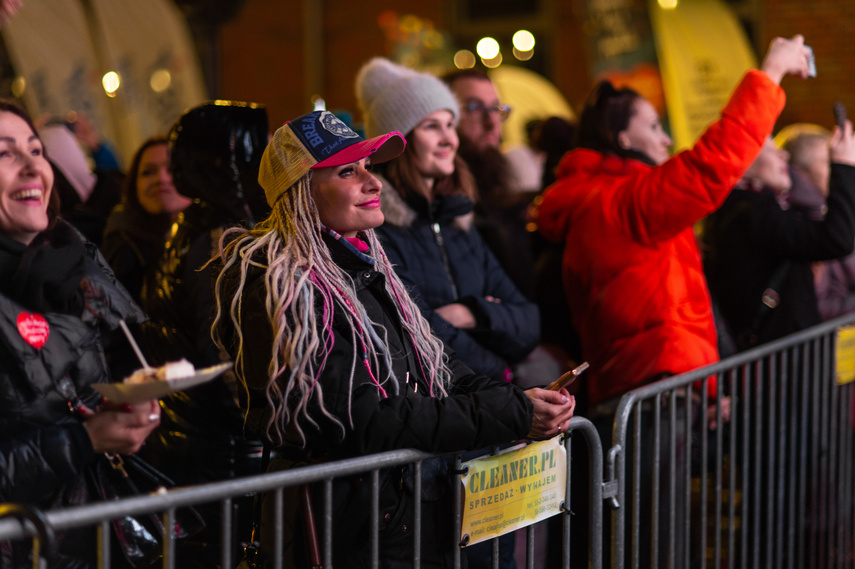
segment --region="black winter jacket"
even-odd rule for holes
[[[332,330],[334,345],[318,377],[326,409],[343,423],[343,429],[319,413],[316,397],[308,405],[317,428],[301,420],[308,441],[302,450],[297,442],[281,449],[283,455],[296,456],[301,460],[350,457],[370,453],[409,448],[432,452],[445,452],[481,448],[524,438],[530,429],[534,408],[525,394],[516,386],[475,373],[452,356],[453,384],[446,398],[429,397],[427,384],[413,356],[413,347],[401,327],[391,298],[386,289],[385,276],[348,247],[325,235],[333,261],[352,278],[359,300],[391,356],[393,377],[386,381],[388,369],[372,370],[390,397],[383,398],[360,361],[356,360],[352,390],[349,379],[355,350],[347,320],[334,316]],[[264,269],[258,268],[248,275],[241,306],[245,353],[243,372],[249,387],[248,399],[243,395],[242,406],[249,411],[247,424],[264,437],[270,412],[265,393],[273,336],[265,305]],[[414,502],[404,474],[398,469],[383,472],[379,505],[381,568],[411,567]],[[339,478],[334,486],[334,566],[344,568],[365,566],[369,548],[367,528],[371,502],[364,482]],[[425,470],[437,472],[424,482],[422,518],[425,529],[422,542],[423,566],[451,566],[451,537],[448,524],[452,509],[441,462],[427,461]],[[227,276],[223,298],[230,303],[239,274],[236,266]],[[235,356],[234,331],[228,321],[220,329],[228,350]],[[290,462],[273,462],[270,469],[287,468]],[[424,495],[425,488],[432,488],[433,498]],[[271,550],[263,540],[262,550]]]
[[[357,359],[352,391],[349,380],[354,346],[351,341],[351,332],[344,319],[333,318],[334,346],[320,374],[325,407],[345,426],[343,431],[331,421],[318,414],[315,399],[312,416],[320,426],[316,429],[304,423],[311,455],[341,458],[404,448],[412,448],[432,452],[446,452],[479,448],[523,438],[530,431],[533,409],[527,396],[516,387],[475,373],[459,360],[452,358],[453,384],[449,398],[428,397],[428,387],[413,357],[407,356],[413,350],[397,318],[392,299],[386,291],[385,277],[343,245],[325,235],[333,260],[353,278],[358,297],[382,339],[386,335],[397,389],[390,384],[384,386],[389,398],[382,398],[361,362]],[[265,305],[266,292],[263,269],[259,268],[249,275],[241,303],[245,353],[243,374],[249,384],[249,401],[244,394],[243,408],[251,410],[247,425],[263,436],[269,413],[265,390],[273,336]],[[235,357],[234,331],[227,321],[220,330],[227,349]],[[238,276],[237,267],[229,274],[223,297],[230,303]],[[373,370],[379,381],[386,377],[387,369]]]
[[[453,348],[459,358],[475,371],[501,380],[507,367],[524,359],[539,342],[540,318],[537,306],[526,299],[509,278],[471,223],[472,202],[463,196],[437,197],[431,205],[419,194],[404,199],[385,179],[381,200],[386,222],[377,231],[390,262],[419,305],[437,335]],[[476,317],[477,323],[474,329],[457,329],[439,316],[433,309],[455,302],[465,304]]]
[[[88,434],[78,419],[70,413],[68,402],[75,392],[83,404],[93,408],[100,403],[102,397],[88,386],[110,381],[102,343],[102,334],[117,327],[120,317],[131,323],[143,321],[144,316],[125,290],[116,280],[95,246],[87,242],[82,244],[80,235],[61,219],[46,236],[54,244],[57,237],[78,242],[70,247],[55,246],[58,255],[65,255],[70,250],[82,251],[84,267],[79,286],[86,288],[87,303],[76,313],[49,312],[10,296],[5,285],[20,275],[14,261],[27,250],[22,244],[19,252],[14,249],[15,245],[4,240],[0,274],[0,279],[7,279],[0,294],[0,452],[0,501],[26,502],[44,510],[83,503],[87,498],[83,477],[84,468],[96,459]],[[41,346],[44,328],[46,322],[47,339]]]
[[[706,219],[703,233],[704,251],[704,268],[710,290],[739,349],[744,349],[782,337],[820,322],[811,266],[811,262],[842,257],[851,252],[855,243],[855,167],[833,163],[827,213],[824,220],[813,220],[799,211],[782,209],[771,191],[734,190],[719,210]],[[775,291],[779,297],[777,306],[758,319],[761,297],[778,269],[786,264],[783,276]]]

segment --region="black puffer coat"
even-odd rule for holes
[[[267,110],[255,104],[218,102],[199,106],[184,114],[170,132],[171,168],[176,189],[181,194],[194,199],[194,203],[180,214],[175,233],[167,243],[163,257],[144,287],[142,305],[151,320],[144,328],[146,355],[156,364],[187,358],[198,368],[220,363],[220,355],[209,335],[214,306],[210,270],[201,268],[215,253],[219,236],[226,226],[242,223],[249,226],[268,213],[263,191],[257,183],[258,167],[268,136]],[[260,447],[245,441],[242,435],[242,419],[224,376],[186,393],[173,394],[162,400],[163,420],[141,455],[182,485],[217,480],[258,472],[258,463],[251,458]]]
[[[251,227],[270,212],[257,180],[259,163],[268,138],[267,110],[255,104],[216,102],[191,109],[180,118],[170,132],[170,165],[176,190],[195,201],[180,214],[175,229],[155,270],[148,274],[142,293],[142,306],[152,321],[144,326],[145,351],[151,362],[160,364],[186,357],[198,368],[220,363],[221,357],[210,336],[214,305],[210,270],[202,268],[215,253],[220,234],[228,226],[240,224]],[[218,378],[185,393],[172,394],[161,400],[162,420],[140,455],[180,485],[196,484],[259,473],[260,442],[247,440],[243,435],[243,421],[229,385],[233,376],[228,372]],[[199,566],[212,566],[219,551],[218,506],[210,503],[199,508],[209,522],[207,533],[195,539],[206,544],[199,552],[189,554],[197,559]],[[250,528],[251,499],[237,500],[239,524],[243,531]],[[240,533],[237,542],[249,537]]]
[[[384,387],[390,397],[382,398],[361,362],[356,363],[352,388],[349,381],[354,347],[350,328],[343,318],[333,318],[334,345],[320,374],[325,407],[345,425],[343,429],[319,413],[316,398],[310,402],[310,414],[318,423],[317,429],[302,421],[308,441],[304,452],[310,458],[341,458],[404,448],[441,452],[480,448],[524,438],[530,429],[534,409],[527,396],[515,386],[474,373],[459,360],[452,358],[453,384],[449,398],[428,397],[427,385],[412,357],[412,347],[397,318],[392,299],[386,290],[385,277],[346,246],[325,235],[333,260],[352,277],[360,301],[381,337],[386,336],[397,389],[388,383]],[[263,436],[269,412],[265,389],[273,337],[265,305],[264,269],[256,269],[248,277],[241,304],[245,354],[244,373],[249,385],[249,400],[243,399],[242,405],[250,410],[248,424]],[[402,490],[402,479],[387,473],[381,498],[381,553],[384,567],[397,566],[388,560],[401,555],[403,567],[411,563],[412,534],[407,534],[412,498]],[[333,565],[337,567],[357,566],[367,550],[368,493],[354,491],[336,502],[341,509],[332,515],[343,526],[334,528],[336,543]],[[423,563],[430,565],[447,561],[447,552],[442,545],[423,542]],[[229,273],[221,298],[231,303],[239,273],[236,267]],[[222,324],[222,337],[235,358],[234,331],[229,322]],[[446,523],[438,519],[426,519],[426,527]],[[386,377],[386,369],[373,370],[378,379]],[[444,510],[442,505],[432,504],[429,511]],[[429,538],[434,540],[439,533],[428,531]]]
[[[405,201],[385,179],[381,200],[386,221],[377,231],[385,250],[397,273],[408,287],[438,336],[454,349],[458,357],[474,370],[500,380],[508,367],[522,360],[532,351],[539,341],[540,319],[537,306],[526,299],[509,278],[471,223],[471,201],[462,196],[437,197],[431,205],[424,197],[414,194]],[[437,314],[434,309],[452,303],[462,303],[472,311],[478,321],[475,328],[466,330],[455,328]]]
[[[68,224],[60,220],[52,230],[38,237],[30,248],[0,236],[0,359],[0,501],[24,502],[45,509],[79,504],[86,500],[83,481],[83,470],[96,459],[89,437],[79,420],[70,413],[68,402],[75,392],[83,404],[95,408],[102,397],[88,386],[111,381],[104,356],[102,334],[117,327],[120,317],[132,324],[145,318],[127,292],[116,280],[95,246],[87,242]],[[74,276],[66,275],[78,288],[86,291],[80,304],[68,302],[69,311],[47,311],[44,307],[64,303],[49,297],[56,289],[56,257],[39,258],[31,253],[38,246],[74,266]],[[35,300],[39,295],[31,294],[31,283],[40,283],[48,300]],[[27,277],[27,295],[15,291],[14,282]],[[45,280],[40,274],[50,274]]]
[[[784,336],[814,325],[820,322],[811,262],[842,257],[852,252],[855,239],[855,167],[833,163],[827,214],[823,220],[815,220],[794,209],[784,210],[770,190],[735,189],[719,210],[705,220],[703,239],[705,247],[704,269],[712,296],[717,303],[738,349],[743,350]],[[784,266],[775,288],[779,302],[774,309],[764,310],[760,317],[761,295],[772,285],[772,277]]]

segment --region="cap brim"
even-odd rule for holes
[[[369,156],[372,164],[379,164],[395,158],[401,155],[406,145],[404,137],[399,132],[395,131],[387,134],[359,142],[348,147],[328,158],[314,165],[312,169],[332,167],[353,163]]]

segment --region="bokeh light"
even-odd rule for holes
[[[459,69],[469,69],[474,67],[476,63],[476,59],[474,54],[468,50],[464,49],[458,51],[454,56],[454,62],[455,66]]]
[[[481,61],[483,65],[491,69],[499,67],[502,63],[503,59],[501,53],[498,53],[495,57],[487,59],[482,57]]]
[[[159,69],[153,73],[150,79],[150,86],[152,90],[158,93],[162,92],[168,89],[171,84],[171,75],[169,71],[165,69]]]
[[[535,39],[532,33],[526,30],[520,30],[515,32],[512,38],[512,42],[515,49],[521,52],[529,52],[533,50],[535,43]]]
[[[500,53],[500,47],[497,41],[491,37],[485,37],[479,40],[476,46],[476,52],[482,59],[491,60],[497,57]]]
[[[26,79],[22,76],[18,76],[12,81],[11,88],[12,95],[17,98],[21,98],[26,90]]]
[[[516,58],[521,61],[526,61],[532,58],[534,50],[525,51],[521,51],[514,47],[513,49],[513,53]]]
[[[658,3],[661,8],[668,10],[677,8],[678,0],[658,0]]]
[[[118,73],[111,71],[103,75],[102,81],[102,85],[104,89],[108,96],[112,97],[116,97],[116,92],[120,86],[121,82]]]

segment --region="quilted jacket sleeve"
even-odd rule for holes
[[[59,425],[48,427],[35,427],[25,434],[0,440],[0,501],[21,502],[35,504],[42,507],[50,506],[53,498],[62,487],[79,476],[84,466],[94,459],[95,455],[84,427],[76,421],[69,421]]]
[[[614,203],[605,204],[606,210],[613,213],[615,224],[640,243],[651,244],[670,239],[719,206],[758,155],[784,105],[785,97],[783,90],[762,72],[753,69],[744,77],[724,109],[720,118],[711,125],[691,149],[678,153],[659,167],[641,170],[640,174],[611,194]]]

